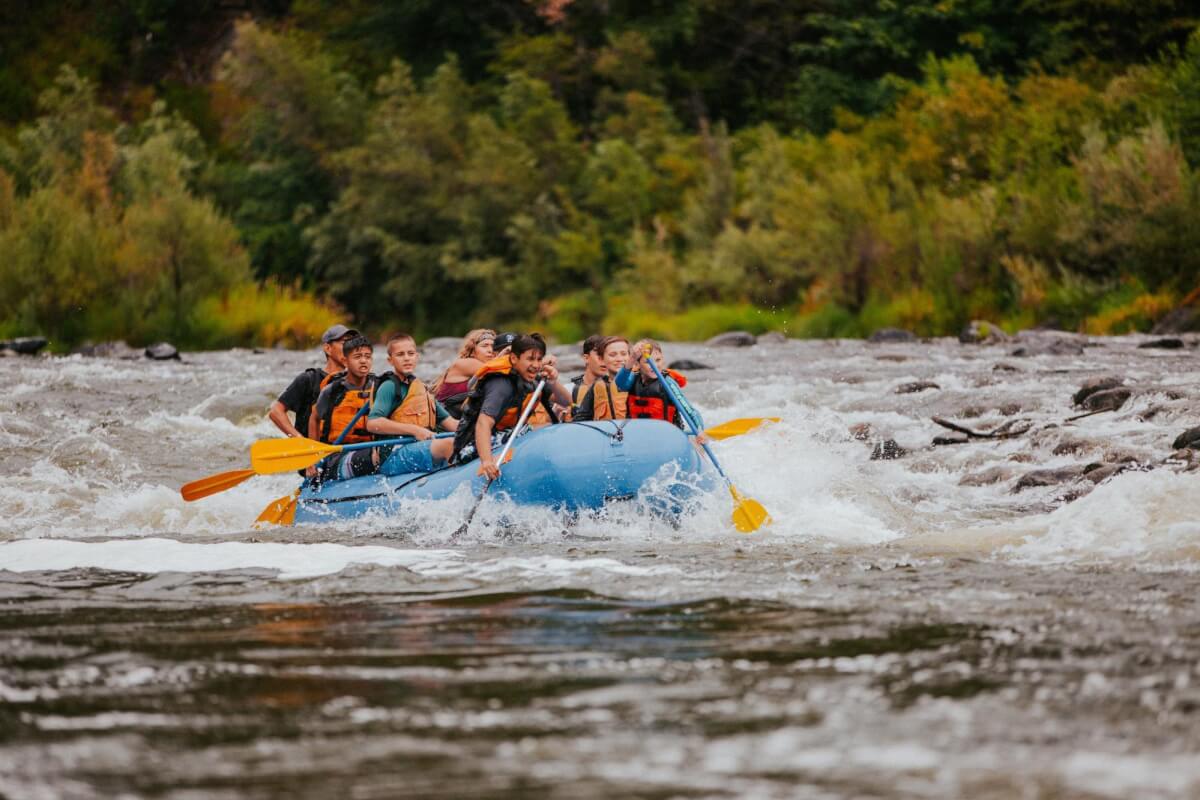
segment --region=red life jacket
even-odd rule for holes
[[[629,418],[657,419],[675,423],[677,415],[677,410],[674,404],[670,400],[660,381],[653,394],[642,394],[645,388],[639,375],[626,399]],[[667,369],[665,375],[670,376],[681,388],[687,384],[686,378],[680,373]]]

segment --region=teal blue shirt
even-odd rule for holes
[[[390,418],[391,414],[403,403],[407,396],[410,384],[406,383],[400,385],[399,396],[396,390],[397,382],[390,379],[381,381],[376,390],[375,396],[368,419]],[[435,400],[436,416],[436,423],[439,428],[444,420],[450,416],[448,412],[440,402]]]

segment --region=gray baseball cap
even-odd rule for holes
[[[321,340],[324,345],[344,338],[348,336],[359,336],[358,331],[341,324],[335,324],[326,330],[322,335]]]

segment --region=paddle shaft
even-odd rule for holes
[[[669,382],[659,369],[653,358],[646,358],[647,362],[651,367],[664,390],[675,405],[679,414],[683,417],[693,436],[699,437],[701,435],[696,423],[685,410],[686,406],[676,392],[672,382]],[[728,485],[732,483],[724,471],[707,443],[700,443],[715,468]]]
[[[501,468],[508,453],[532,412],[535,405],[541,401],[541,393],[545,384],[544,378],[537,385],[532,395],[533,402],[527,404],[514,427],[513,432],[505,444],[497,461],[497,469]],[[479,495],[462,526],[453,533],[450,538],[451,543],[456,540],[467,532],[474,517],[494,479],[488,478],[481,490]],[[475,447],[478,451],[478,443]]]

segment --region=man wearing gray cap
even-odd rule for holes
[[[358,336],[360,332],[341,324],[334,324],[323,333],[321,339],[326,361],[324,369],[309,368],[298,375],[271,406],[268,417],[287,437],[301,437],[308,428],[308,423],[312,408],[328,376],[345,371],[345,360],[342,347],[345,341]],[[295,423],[286,415],[289,410],[295,414]]]

